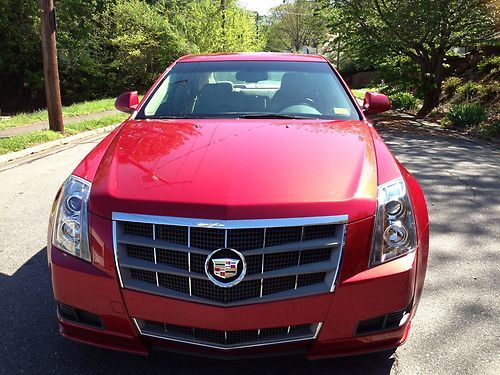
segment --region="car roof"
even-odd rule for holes
[[[287,61],[310,62],[326,62],[326,59],[322,56],[318,55],[283,53],[260,52],[258,53],[223,53],[215,54],[193,55],[187,55],[178,59],[177,62],[194,62],[217,61]]]

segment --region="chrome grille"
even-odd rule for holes
[[[283,343],[303,340],[314,339],[320,329],[321,323],[304,324],[298,325],[279,327],[256,329],[229,331],[206,329],[174,325],[165,323],[138,319],[134,319],[138,329],[142,335],[175,341],[222,349],[233,349],[256,346]]]
[[[219,221],[113,213],[113,222],[115,257],[122,287],[144,292],[209,304],[224,306],[238,305],[304,296],[333,291],[339,265],[347,216],[256,220]],[[224,247],[236,249],[244,255],[247,265],[246,277],[237,285],[229,288],[222,288],[212,283],[205,274],[205,261],[212,251]]]

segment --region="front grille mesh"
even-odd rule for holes
[[[285,224],[280,226],[240,228],[220,228],[202,227],[195,225],[182,225],[156,224],[153,216],[152,223],[147,223],[121,220],[114,221],[117,263],[123,287],[145,292],[210,304],[225,306],[259,302],[303,296],[331,291],[334,284],[340,260],[345,227],[344,223],[326,223],[317,225],[286,226],[286,219],[280,221]],[[219,287],[212,283],[205,274],[205,263],[208,255],[213,251],[221,248],[231,248],[243,253],[247,266],[247,272],[245,277],[238,285],[228,288]]]
[[[294,341],[295,340],[304,340],[314,338],[319,327],[319,323],[305,324],[280,327],[231,331],[225,331],[181,326],[146,320],[135,319],[136,323],[142,334],[149,336],[195,344],[203,345],[222,348],[235,348],[247,346]]]

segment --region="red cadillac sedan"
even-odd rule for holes
[[[137,92],[128,92],[117,98],[116,107],[131,116],[103,140],[76,168],[56,195],[49,223],[48,256],[61,335],[91,345],[145,355],[156,349],[223,358],[298,353],[314,359],[393,349],[405,342],[421,295],[428,256],[428,215],[424,196],[415,178],[396,160],[365,116],[390,109],[390,101],[382,94],[368,93],[360,107],[339,74],[324,57],[308,55],[255,53],[188,56],[178,59],[166,70],[139,103]]]

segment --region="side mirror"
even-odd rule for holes
[[[381,113],[387,111],[391,109],[391,103],[389,99],[386,95],[378,93],[370,92],[366,92],[364,98],[362,107],[365,114],[368,115]]]
[[[127,113],[133,113],[134,111],[137,107],[139,103],[139,99],[137,90],[132,92],[125,92],[118,96],[115,102],[115,108],[120,111]]]

